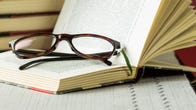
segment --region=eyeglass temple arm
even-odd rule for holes
[[[47,55],[44,56],[63,56],[76,57],[76,56],[79,57],[81,57],[76,54],[66,53],[53,52]],[[109,55],[107,54],[112,52],[100,52],[102,53],[99,53],[89,54],[95,56],[98,55],[96,56],[105,55]],[[113,55],[117,55],[116,51]]]
[[[58,58],[50,58],[42,59],[31,61],[19,67],[20,70],[23,70],[29,66],[33,64],[44,62],[55,61],[69,60],[81,60],[85,58],[79,57],[60,57]]]
[[[20,70],[23,70],[29,66],[33,64],[44,62],[56,61],[69,60],[84,60],[85,58],[77,56],[75,57],[65,57],[51,58],[41,59],[32,61],[25,64],[19,67]],[[106,60],[102,62],[104,62],[104,63],[110,66],[111,65],[113,64],[108,60]]]
[[[120,49],[121,47],[121,46],[120,42],[119,42],[115,40],[114,39],[115,47],[116,49]]]
[[[87,59],[82,57],[81,57],[75,54],[65,53],[53,52],[47,55],[44,56],[55,56],[57,57],[58,55],[58,58],[51,58],[41,59],[29,62],[19,67],[20,70],[23,70],[27,67],[33,64],[41,62],[57,61],[66,60],[82,60]],[[20,52],[33,53],[37,53],[35,51],[23,50],[19,50],[21,51],[17,51]],[[111,64],[113,63],[108,60],[104,60],[103,62],[109,66],[113,65]],[[102,55],[110,53],[108,52],[103,52],[101,53],[96,53],[92,55]],[[117,52],[116,52],[112,55],[117,55]]]
[[[69,53],[59,53],[59,52],[53,52],[45,56],[66,56],[66,57],[81,57],[75,54],[69,54]],[[111,66],[112,65],[112,62],[109,61],[109,60],[105,60],[103,62],[109,66]],[[105,54],[107,55],[108,53],[110,53],[110,52],[102,52],[102,53],[96,53],[91,55],[104,55]],[[116,50],[113,55],[117,55],[118,54]],[[81,58],[82,58],[82,57]],[[84,58],[85,59],[85,58]]]
[[[46,55],[43,56],[55,56],[64,57],[62,56],[71,57],[81,57],[75,54],[67,53],[53,52],[52,52]],[[22,52],[29,53],[34,54],[32,53],[37,53],[37,51],[25,50],[19,50],[17,51],[18,53]],[[96,55],[106,55],[111,52],[102,52],[100,53],[99,53],[90,54],[95,56]],[[115,51],[113,55],[117,55],[117,54]]]

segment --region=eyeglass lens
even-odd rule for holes
[[[55,37],[51,37],[40,35],[38,36],[36,36],[28,37],[17,42],[14,47],[15,51],[19,51],[23,50],[24,54],[33,54],[31,53],[25,53],[25,51],[33,51],[35,53],[42,53],[50,49],[54,44],[56,40],[56,38]]]
[[[104,39],[94,37],[88,36],[89,37],[85,36],[79,36],[81,37],[77,37],[72,40],[73,46],[80,52],[84,54],[89,54],[91,55],[96,53],[100,53],[111,52],[113,51],[114,47],[111,43]]]

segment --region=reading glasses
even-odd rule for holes
[[[19,67],[20,70],[22,70],[33,64],[41,62],[53,61],[70,60],[71,60],[94,59],[103,61],[105,64],[109,65],[113,64],[108,60],[112,55],[117,55],[118,52],[119,54],[120,46],[120,42],[117,41],[107,37],[101,35],[91,34],[72,34],[74,35],[68,34],[58,34],[38,33],[34,33],[36,34],[29,35],[10,42],[9,45],[12,49],[13,53],[15,53],[18,58],[25,59],[33,58],[43,56],[57,56],[54,58],[48,58],[36,60],[27,63]],[[61,53],[53,52],[56,48],[60,41],[67,41],[71,49],[74,53]]]

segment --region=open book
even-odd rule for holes
[[[196,68],[183,66],[157,60],[155,57],[167,52],[182,48],[194,46],[196,45],[196,20],[195,11],[191,5],[191,0],[126,0],[122,1],[116,0],[103,0],[105,1],[97,0],[66,0],[63,7],[53,32],[55,34],[60,34],[65,33],[72,34],[89,33],[107,36],[120,42],[125,46],[127,55],[132,66],[132,72],[130,76],[129,71],[122,55],[111,58],[113,64],[112,66],[108,66],[97,60],[64,61],[58,62],[49,62],[38,65],[23,71],[18,70],[19,65],[33,59],[25,60],[18,59],[10,52],[0,54],[0,79],[7,82],[19,84],[29,88],[52,93],[57,93],[74,91],[98,87],[135,80],[138,76],[139,72],[139,68],[147,67],[151,67],[171,69],[178,69],[186,71],[196,71]],[[66,53],[67,45],[62,44],[56,50],[65,51]]]

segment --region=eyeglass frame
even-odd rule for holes
[[[13,53],[16,54],[17,57],[21,59],[26,59],[38,57],[43,56],[52,56],[51,52],[52,53],[54,54],[54,52],[53,52],[57,47],[58,43],[63,40],[66,40],[68,43],[71,49],[75,54],[65,54],[63,55],[68,56],[65,59],[71,58],[76,59],[91,59],[100,60],[107,64],[107,65],[111,65],[113,63],[109,62],[108,63],[108,59],[113,55],[117,55],[118,52],[119,54],[120,47],[121,49],[120,42],[117,41],[107,37],[101,35],[85,33],[86,34],[58,34],[40,33],[36,33],[34,34],[33,34],[17,39],[10,42],[9,45],[12,49]],[[107,52],[107,55],[99,56],[92,56],[97,54],[84,54],[77,50],[74,46],[72,42],[73,39],[78,37],[93,37],[102,39],[108,41],[113,46],[113,50],[111,52]],[[40,36],[43,35],[45,37],[55,37],[56,39],[55,43],[49,48],[51,49],[45,50],[47,51],[37,53],[34,55],[21,56],[19,52],[17,52],[15,48],[16,44],[22,40],[32,37],[36,36]],[[61,56],[62,54],[56,54],[57,56]],[[51,60],[49,61],[54,61],[52,60]],[[40,61],[42,61],[41,59]]]

